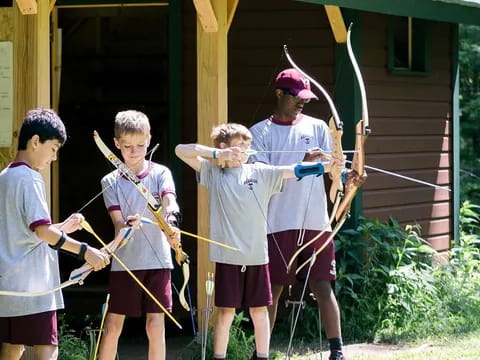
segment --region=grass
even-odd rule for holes
[[[345,348],[345,354],[348,360],[429,360],[433,359],[438,360],[459,360],[480,359],[480,331],[461,336],[444,339],[433,339],[430,341],[426,341],[421,344],[397,345],[375,344],[363,344],[347,345]],[[297,360],[313,360],[320,359],[327,360],[329,353],[325,351],[321,353],[311,351],[305,346],[307,350],[294,354],[290,359]],[[283,359],[285,355],[279,352],[272,352],[272,359]]]

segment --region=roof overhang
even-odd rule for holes
[[[416,18],[456,23],[460,23],[480,25],[480,0],[384,0],[294,0],[296,1],[314,3],[321,5],[332,5],[340,7],[399,16],[410,16]]]

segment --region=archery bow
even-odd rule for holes
[[[175,235],[176,231],[166,222],[161,213],[162,208],[161,207],[145,185],[141,181],[105,144],[100,137],[97,131],[94,131],[94,139],[96,144],[105,157],[132,183],[145,199],[149,210],[155,218],[159,228],[169,237]],[[179,293],[180,304],[188,311],[190,311],[190,307],[189,307],[185,297],[185,290],[190,276],[189,265],[189,256],[184,252],[180,243],[178,243],[173,246],[176,261],[181,267],[184,278],[184,282]]]
[[[329,127],[333,142],[333,146],[331,156],[340,159],[344,158],[341,140],[343,133],[343,122],[341,121],[337,110],[332,99],[326,90],[314,79],[300,68],[289,54],[287,46],[284,44],[284,52],[287,59],[292,66],[294,68],[314,85],[325,97],[330,108],[332,115],[329,121]],[[330,170],[330,176],[332,183],[330,190],[330,199],[334,205],[332,213],[335,214],[340,204],[343,197],[342,168],[335,166]],[[299,248],[291,257],[287,266],[287,272],[289,272],[292,264],[302,251],[312,244],[325,233],[326,229],[328,229],[336,218],[332,215],[322,231]]]
[[[349,57],[353,67],[360,91],[362,103],[362,115],[356,126],[355,146],[355,150],[353,159],[351,169],[347,174],[347,179],[345,183],[345,193],[337,209],[335,216],[337,223],[334,229],[327,239],[320,248],[316,250],[312,256],[314,257],[313,262],[321,251],[331,242],[349,216],[351,204],[358,190],[364,182],[366,178],[365,167],[364,143],[369,133],[369,119],[367,102],[365,86],[362,75],[351,45],[351,32],[352,24],[350,24],[347,34],[347,49]],[[297,273],[311,261],[309,260],[304,263],[297,269]]]
[[[48,290],[37,292],[29,292],[7,291],[0,291],[0,295],[23,297],[33,297],[46,295],[55,292],[72,285],[78,284],[83,285],[85,278],[94,270],[87,262],[85,264],[71,272],[68,279],[55,288]],[[110,255],[119,248],[123,247],[129,240],[133,233],[132,228],[128,227],[121,229],[114,240],[108,244],[106,244],[101,250],[106,251]]]

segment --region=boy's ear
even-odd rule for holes
[[[117,149],[120,149],[120,145],[117,139],[114,137],[114,143]]]
[[[221,149],[224,149],[228,147],[228,146],[225,142],[221,142],[219,145],[220,150]]]
[[[278,100],[283,94],[283,91],[280,89],[275,89],[275,95]]]
[[[32,148],[33,149],[35,150],[38,146],[40,143],[40,137],[36,134],[32,136],[29,141]]]

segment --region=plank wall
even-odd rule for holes
[[[452,109],[451,38],[451,26],[446,23],[430,22],[429,62],[431,74],[427,76],[392,75],[387,68],[388,61],[387,16],[365,12],[362,19],[363,28],[362,39],[362,71],[366,81],[372,134],[366,142],[367,160],[368,164],[441,185],[450,186],[452,181],[452,129],[451,114]],[[453,236],[452,231],[452,194],[447,191],[431,188],[401,179],[370,171],[363,193],[364,217],[386,219],[391,216],[404,224],[418,223],[422,228],[422,234],[438,250],[448,249]]]

